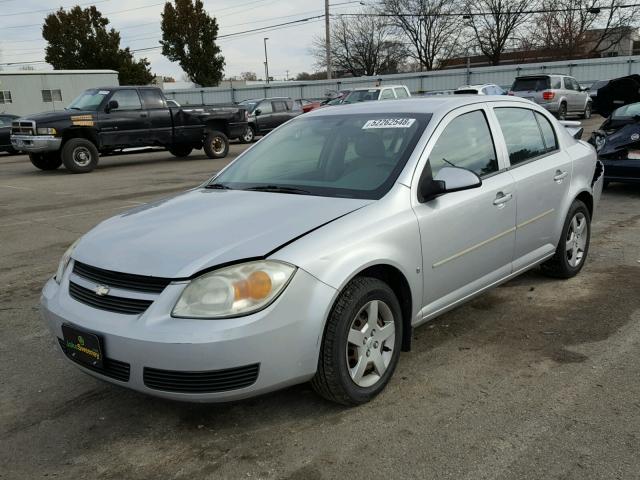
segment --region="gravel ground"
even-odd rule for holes
[[[594,221],[591,249],[586,267],[578,277],[565,281],[549,280],[534,270],[416,330],[412,351],[404,354],[390,386],[369,405],[348,409],[324,402],[306,384],[244,402],[213,405],[193,405],[157,400],[89,378],[65,360],[38,315],[38,293],[67,245],[100,221],[127,208],[196,185],[226,163],[195,155],[184,161],[164,152],[104,159],[94,173],[86,175],[36,171],[24,156],[0,156],[0,473],[2,480],[50,477],[117,479],[257,478],[312,479],[348,478],[563,479],[638,479],[640,461],[640,188],[613,184],[605,193]],[[244,147],[234,145],[231,159]],[[600,121],[594,119],[586,124],[589,130]]]

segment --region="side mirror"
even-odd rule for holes
[[[260,109],[256,109],[254,112],[254,115],[257,116],[261,115],[261,113],[262,113]]]
[[[119,108],[119,106],[118,102],[114,100],[110,100],[107,105],[107,106],[105,110],[107,114],[108,113],[113,110],[115,110]]]
[[[421,202],[425,202],[443,194],[481,187],[482,183],[481,178],[473,172],[464,168],[454,167],[442,167],[433,179],[426,177],[422,178],[418,187],[419,199]]]

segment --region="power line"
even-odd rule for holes
[[[16,16],[21,15],[27,15],[36,13],[49,12],[54,12],[58,9],[41,9],[37,10],[22,12],[17,12],[5,14],[0,14],[0,17]],[[97,3],[104,3],[111,0],[96,0],[98,1],[89,2],[81,4],[72,5],[61,7],[59,8],[72,8],[76,6],[94,5]]]

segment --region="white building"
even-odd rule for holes
[[[66,106],[85,89],[94,87],[118,85],[118,72],[111,70],[49,70],[45,71],[0,71],[0,113],[24,115],[49,111],[61,110]]]

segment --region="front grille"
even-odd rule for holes
[[[18,135],[35,135],[35,123],[32,121],[12,121],[11,134]]]
[[[172,280],[168,278],[146,276],[116,272],[95,267],[76,261],[75,260],[73,272],[78,275],[99,284],[122,289],[153,293],[161,293],[164,289]]]
[[[67,348],[63,340],[58,338],[59,343],[61,348],[67,357],[75,363],[97,373],[120,381],[127,382],[129,381],[130,373],[130,365],[127,363],[112,359],[106,358],[103,359],[103,367],[99,368],[81,362],[76,359]]]
[[[143,372],[144,384],[151,389],[182,393],[213,393],[245,388],[255,383],[259,373],[259,363],[246,366],[220,370],[195,372],[171,371],[145,367]]]
[[[80,302],[96,308],[112,312],[135,315],[142,313],[151,305],[152,301],[146,300],[119,297],[107,295],[99,296],[93,291],[72,282],[69,282],[69,292],[71,297]]]

